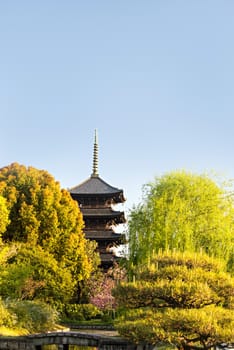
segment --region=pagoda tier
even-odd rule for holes
[[[89,239],[99,241],[106,241],[116,243],[122,243],[123,235],[119,233],[116,233],[112,230],[107,231],[109,230],[103,231],[105,230],[97,231],[90,231],[92,230],[87,231],[84,228],[85,235],[87,239]]]
[[[106,253],[104,254],[100,253],[101,262],[101,266],[103,270],[107,271],[109,268],[113,267],[114,263],[118,262],[120,259],[120,258],[116,256],[112,253]]]
[[[90,177],[79,185],[70,189],[70,193],[73,199],[77,201],[81,211],[82,212],[85,225],[84,232],[87,239],[94,240],[97,242],[97,249],[100,254],[101,260],[101,267],[105,269],[105,270],[112,266],[114,262],[118,260],[111,248],[116,247],[124,240],[125,236],[122,234],[114,232],[113,227],[126,222],[124,212],[114,210],[113,206],[124,202],[125,200],[122,190],[112,186],[99,177],[97,169],[98,159],[97,150],[98,152],[97,135],[95,135],[93,166],[93,172]]]
[[[98,176],[91,176],[91,177],[79,185],[73,188],[69,191],[72,193],[74,199],[79,199],[86,208],[90,207],[92,208],[96,206],[99,207],[104,207],[114,205],[119,203],[123,203],[125,200],[123,193],[123,191],[111,186],[108,184]]]
[[[125,222],[124,212],[115,211],[109,208],[101,208],[87,209],[82,206],[81,209],[85,223],[86,223],[86,227],[92,228],[93,226],[97,228],[99,227],[102,228],[108,228],[114,225],[126,223]]]

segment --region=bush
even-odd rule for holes
[[[13,301],[8,304],[8,310],[15,315],[17,320],[16,325],[17,327],[27,329],[30,333],[37,332],[42,332],[56,329],[56,323],[58,319],[58,313],[48,305],[38,301]]]
[[[5,327],[13,327],[16,322],[16,317],[8,311],[7,307],[6,306],[2,300],[0,298],[0,327],[4,326]]]
[[[103,316],[102,314],[101,320],[106,323],[113,323],[113,321],[115,318],[115,310],[110,309],[108,310],[104,310],[103,312]]]
[[[94,318],[100,317],[102,314],[102,312],[95,306],[91,304],[67,304],[65,308],[66,314],[68,319],[73,320],[80,320],[78,321],[90,320]]]

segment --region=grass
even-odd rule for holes
[[[0,328],[0,335],[3,336],[18,336],[27,335],[30,333],[25,329],[17,329],[17,328],[15,329],[9,328],[2,326]]]
[[[65,325],[74,326],[91,326],[89,327],[96,326],[104,326],[102,327],[109,326],[113,326],[113,321],[112,319],[105,321],[101,319],[83,320],[84,321],[76,320],[71,320],[65,319],[67,320],[61,320],[61,324]]]

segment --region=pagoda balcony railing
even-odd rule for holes
[[[84,231],[110,231],[112,230],[113,232],[113,225],[109,224],[108,225],[102,224],[104,225],[98,224],[100,225],[94,225],[90,223],[91,224],[87,223],[85,225]]]
[[[106,203],[83,203],[79,205],[79,206],[81,210],[84,209],[92,209],[96,208],[97,209],[101,209],[110,208],[111,206]]]

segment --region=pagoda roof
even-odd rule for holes
[[[110,185],[98,176],[96,176],[90,175],[92,176],[80,184],[70,189],[69,192],[72,194],[86,195],[90,195],[103,194],[101,195],[110,194],[116,194],[121,193],[124,191]]]

